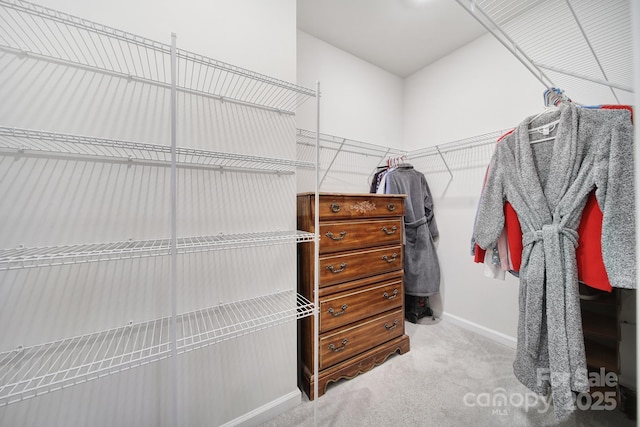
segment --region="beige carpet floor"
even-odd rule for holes
[[[515,351],[484,337],[444,321],[421,318],[420,324],[405,323],[405,329],[411,340],[411,351],[403,355],[394,355],[383,364],[364,374],[350,380],[342,380],[329,385],[326,393],[317,401],[317,425],[354,427],[413,426],[437,427],[442,426],[610,426],[623,427],[637,425],[618,410],[579,410],[567,421],[558,424],[551,407],[519,383],[512,373],[512,365]],[[314,404],[303,395],[302,402],[297,407],[265,423],[264,427],[299,426],[314,426]],[[496,397],[501,394],[506,396],[507,403],[499,407]]]

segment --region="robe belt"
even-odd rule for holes
[[[411,222],[405,222],[405,227],[412,228],[418,228],[418,227],[427,223],[427,219],[426,216],[422,216],[422,217],[415,221]]]
[[[523,247],[528,249],[529,258],[534,256],[532,252],[535,242],[542,242],[542,253],[538,256],[542,256],[542,265],[537,264],[537,271],[527,268],[527,286],[526,295],[527,301],[525,313],[525,347],[534,359],[538,357],[542,323],[542,317],[545,313],[541,312],[543,294],[548,298],[560,298],[564,301],[564,291],[558,294],[560,288],[564,289],[564,281],[566,264],[564,252],[560,240],[561,235],[573,244],[575,249],[578,245],[578,231],[563,227],[556,223],[543,225],[541,230],[528,231],[523,234]],[[559,268],[558,272],[548,268],[550,258],[556,258]],[[533,260],[527,259],[527,266],[533,265]],[[547,286],[545,290],[545,277],[547,282]],[[540,303],[535,303],[536,299]],[[566,330],[561,332],[566,334]]]
[[[574,245],[577,249],[578,243],[578,235],[577,231],[559,226],[559,224],[550,224],[546,225],[543,225],[542,230],[528,231],[530,232],[523,233],[523,247],[533,243],[537,241],[543,241],[545,236],[552,235],[557,233],[562,234],[570,240]]]

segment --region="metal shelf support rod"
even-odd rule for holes
[[[489,32],[502,44],[513,53],[516,58],[547,88],[556,86],[551,79],[538,67],[534,63],[520,48],[502,29],[499,25],[495,22],[476,4],[473,8],[469,8],[464,4],[464,0],[456,0],[456,2],[468,12]],[[480,13],[490,24],[485,23],[480,17]]]
[[[625,91],[630,93],[634,92],[633,88],[614,83],[604,80],[586,76],[577,73],[564,70],[557,67],[552,66],[535,62],[535,65],[542,69],[544,69],[566,75],[598,84]]]
[[[171,418],[173,427],[178,427],[178,421],[177,406],[178,394],[177,389],[178,383],[177,379],[178,375],[177,356],[177,192],[176,171],[177,109],[177,97],[176,84],[177,78],[176,33],[171,33],[171,54],[171,181],[170,185],[171,199],[171,322],[170,333],[172,364],[171,378],[172,390],[172,399]]]
[[[577,25],[598,66],[606,82],[610,82],[603,67],[583,27],[578,17],[569,0],[565,0],[568,7],[571,13],[574,18]],[[613,89],[610,85],[608,85],[611,92],[615,99],[618,104],[620,104],[620,101],[617,95]]]
[[[319,270],[319,246],[320,242],[319,231],[319,191],[321,183],[319,179],[320,173],[319,163],[320,157],[320,82],[316,81],[316,130],[315,141],[316,145],[315,156],[316,154],[315,163],[316,167],[315,174],[315,182],[314,207],[315,211],[314,226],[314,266],[313,321],[313,349],[313,377],[314,381],[313,392],[314,399],[313,410],[314,427],[318,425],[318,384],[319,362],[319,279],[320,275]]]
[[[319,187],[321,187],[327,175],[331,169],[342,149],[347,139],[343,139],[343,140],[338,148],[335,153],[330,163],[324,173],[324,174],[319,182]],[[317,133],[317,138],[319,138],[319,133]],[[319,153],[318,155],[318,160],[319,158]]]
[[[448,164],[441,151],[440,150],[438,145],[436,145],[435,148],[437,152],[441,158],[449,174],[451,179],[453,179],[453,174]]]

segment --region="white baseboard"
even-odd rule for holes
[[[221,427],[241,426],[245,427],[256,426],[268,421],[284,412],[294,408],[301,402],[301,391],[298,389],[289,393],[249,412],[241,416],[222,425]]]
[[[494,330],[449,313],[443,312],[442,315],[443,320],[445,320],[451,323],[489,338],[506,346],[515,349],[517,341],[515,337],[510,336]]]

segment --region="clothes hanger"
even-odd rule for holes
[[[533,117],[529,122],[530,123],[545,114],[550,112],[557,111],[560,104],[564,102],[571,102],[571,99],[566,95],[562,89],[552,87],[545,90],[543,94],[543,98],[545,107],[545,111]],[[560,119],[558,119],[540,126],[529,129],[528,133],[532,134],[535,133],[539,133],[543,135],[547,135],[556,128],[560,121]],[[537,143],[555,140],[555,136],[548,137],[530,141],[530,144],[535,144]]]
[[[549,88],[543,93],[544,103],[545,106],[558,106],[562,102],[572,102],[570,98],[566,95],[562,89],[558,88],[552,88]]]
[[[551,136],[551,137],[539,139],[537,140],[533,140],[529,141],[529,143],[530,145],[542,142],[551,141],[556,139],[556,136]]]
[[[556,120],[548,123],[544,125],[529,129],[528,132],[531,133],[540,133],[544,135],[546,135],[550,132],[554,130],[561,120],[559,119]]]
[[[558,111],[560,104],[564,102],[572,102],[570,98],[566,95],[562,89],[552,87],[546,89],[543,93],[543,101],[545,108],[545,110],[533,117],[528,121],[528,125],[545,114]],[[546,134],[555,128],[559,122],[559,120],[535,128],[529,129],[530,133],[542,130],[541,133]],[[539,143],[541,140],[538,140]]]

